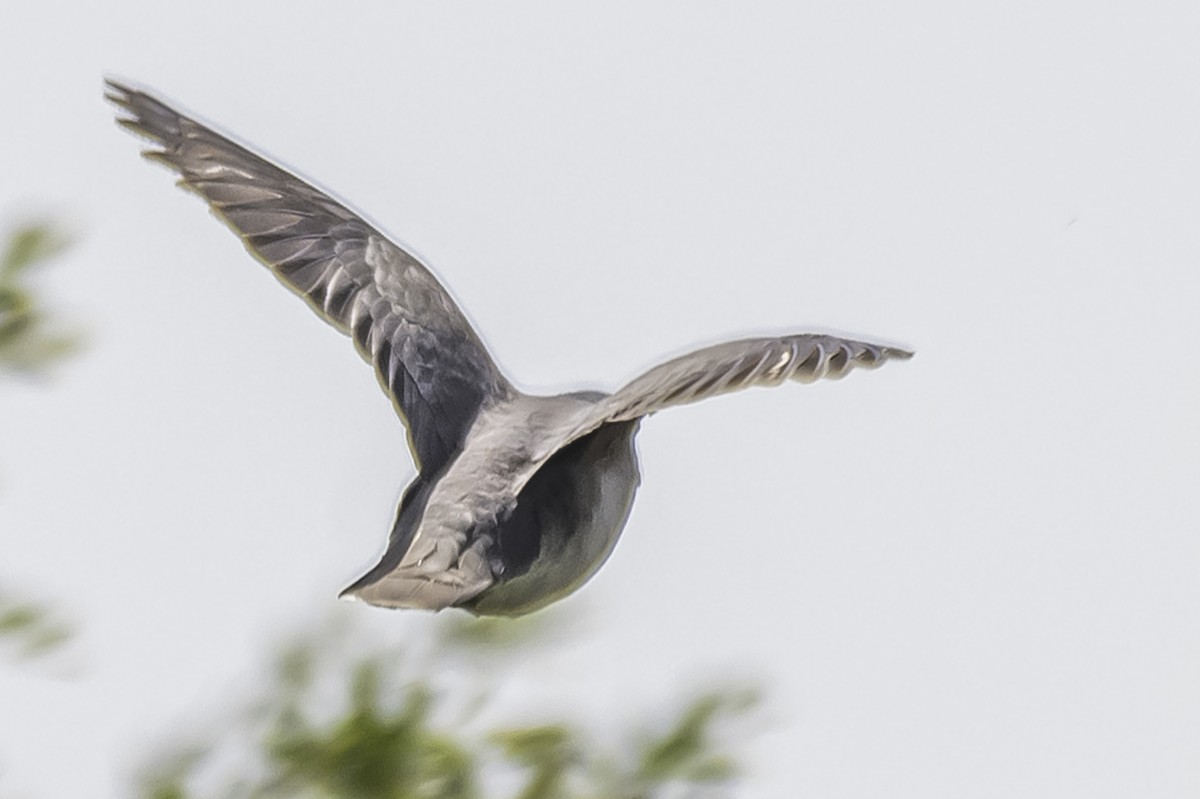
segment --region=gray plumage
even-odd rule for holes
[[[458,605],[478,614],[515,615],[532,611],[572,592],[593,575],[609,556],[626,522],[640,478],[633,441],[642,418],[662,409],[750,387],[841,377],[855,367],[872,368],[891,358],[909,358],[911,352],[817,333],[749,339],[707,347],[651,369],[612,394],[585,392],[547,397],[518,392],[501,373],[453,300],[421,262],[330,196],[144,92],[109,80],[107,98],[120,108],[119,124],[155,142],[144,154],[178,172],[180,184],[202,196],[220,218],[242,237],[247,249],[330,324],[349,336],[376,373],[406,427],[419,474],[403,493],[386,551],[378,564],[341,593],[378,606],[435,609]]]

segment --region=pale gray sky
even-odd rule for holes
[[[0,579],[59,604],[81,621],[83,677],[67,683],[30,670],[0,668],[0,793],[35,796],[120,796],[141,753],[197,712],[245,689],[273,635],[325,619],[337,591],[374,561],[411,466],[401,427],[353,348],[277,284],[165,171],[143,162],[100,98],[103,73],[139,81],[328,187],[422,254],[461,301],[503,366],[522,388],[613,387],[663,356],[699,343],[753,332],[834,328],[915,346],[918,358],[836,383],[747,392],[651,418],[639,438],[645,483],[613,560],[572,602],[586,608],[587,630],[529,668],[513,702],[595,711],[674,695],[689,677],[731,667],[764,675],[771,689],[773,726],[756,743],[747,797],[1188,797],[1200,790],[1200,367],[1200,86],[1200,8],[1193,3],[849,3],[213,2],[175,12],[159,3],[18,3],[0,12],[5,144],[0,154],[0,214],[10,221],[39,208],[70,215],[82,242],[47,279],[47,290],[92,332],[92,348],[49,385],[6,383],[0,398]],[[353,607],[388,640],[420,640],[430,617]]]

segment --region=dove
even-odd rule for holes
[[[657,365],[611,393],[581,391],[540,397],[519,391],[500,370],[456,303],[425,264],[338,200],[142,89],[109,79],[105,97],[118,108],[118,123],[151,143],[142,154],[177,173],[179,184],[201,196],[280,282],[300,296],[326,322],[348,336],[374,371],[405,427],[417,475],[403,491],[382,560],[340,594],[375,606],[435,610],[456,606],[478,615],[516,616],[537,610],[574,592],[605,564],[626,524],[641,479],[634,440],[643,419],[665,409],[744,389],[840,378],[855,368],[872,368],[913,354],[902,348],[818,333],[755,337],[708,346]]]

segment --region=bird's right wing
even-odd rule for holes
[[[775,387],[789,380],[805,383],[824,378],[839,379],[856,367],[873,369],[889,359],[908,359],[913,353],[901,349],[825,335],[802,334],[779,337],[749,339],[718,344],[678,357],[647,371],[598,404],[595,412],[601,423],[632,420],[671,406],[685,404],[754,386]]]
[[[511,395],[513,391],[448,293],[418,260],[327,194],[144,92],[109,80],[107,98],[124,112],[118,123],[159,145],[143,154],[178,172],[181,184],[205,198],[217,216],[242,238],[248,250],[271,269],[279,280],[304,298],[318,315],[353,339],[363,357],[374,365],[380,382],[408,427],[410,446],[423,474],[435,473],[457,452],[480,407]]]

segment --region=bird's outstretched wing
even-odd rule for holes
[[[908,359],[913,354],[905,350],[825,335],[802,334],[789,336],[748,339],[713,345],[668,361],[645,372],[599,403],[595,409],[601,423],[633,420],[671,406],[685,404],[754,386],[774,387],[790,380],[807,383],[823,378],[839,379],[854,368],[874,368],[889,359]]]
[[[423,475],[437,472],[460,448],[464,437],[481,406],[511,396],[514,391],[447,292],[418,260],[327,194],[140,90],[109,80],[107,98],[121,109],[119,124],[157,143],[143,154],[180,174],[180,184],[204,197],[218,217],[242,237],[247,249],[330,324],[352,337],[361,355],[373,365],[384,388],[407,425],[411,448]]]

